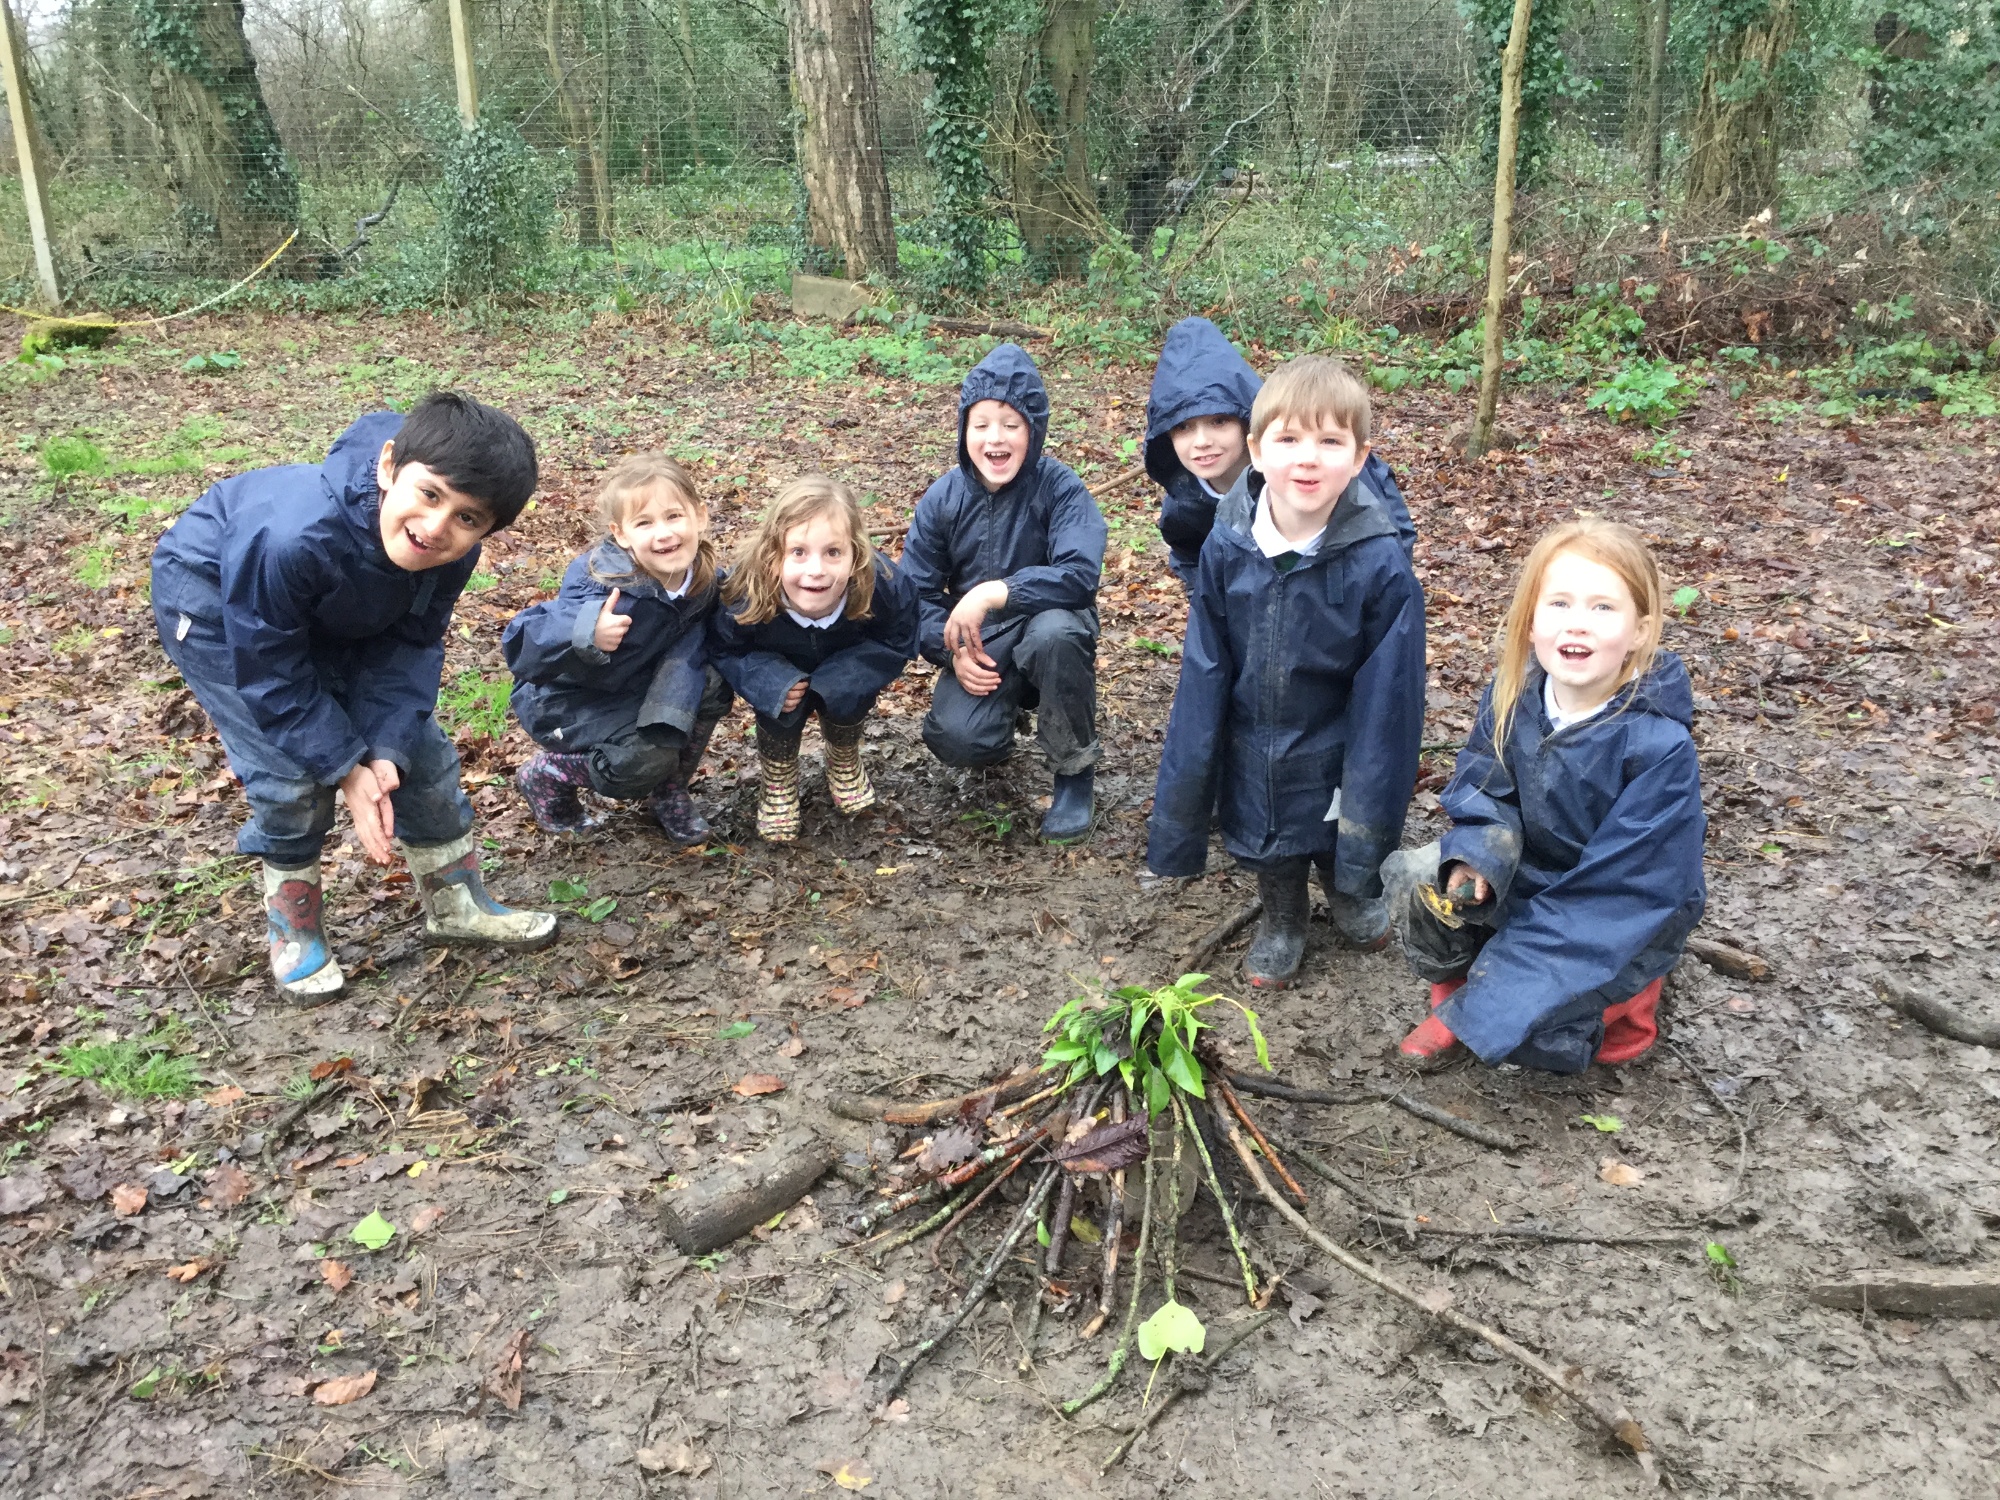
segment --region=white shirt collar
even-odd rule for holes
[[[1281,534],[1271,516],[1267,492],[1260,494],[1252,524],[1251,537],[1266,558],[1274,558],[1290,553],[1305,557],[1315,552],[1325,533],[1324,526],[1303,544],[1292,542]]]
[[[844,594],[833,611],[823,617],[816,619],[802,614],[786,605],[786,613],[799,625],[806,628],[829,629],[843,617],[846,601]]]
[[[682,582],[677,588],[669,590],[664,584],[660,584],[664,598],[671,601],[683,598],[688,592],[692,578],[692,567],[683,574]],[[657,579],[653,580],[658,583]]]
[[[1215,488],[1204,478],[1196,474],[1198,485],[1206,495],[1219,502],[1226,497],[1226,493]]]
[[[1544,706],[1551,723],[1552,732],[1583,722],[1599,714],[1609,705],[1610,698],[1591,708],[1573,713],[1565,712],[1559,708],[1553,690],[1553,679],[1545,676],[1544,681]]]

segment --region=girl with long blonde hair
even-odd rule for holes
[[[610,799],[643,800],[671,840],[689,846],[705,843],[711,831],[687,789],[715,726],[733,701],[726,683],[706,662],[706,626],[717,604],[719,575],[706,506],[688,470],[663,452],[628,455],[606,472],[596,503],[604,537],[569,566],[557,596],[519,612],[504,631],[503,651],[517,681],[510,701],[523,726],[541,748],[515,775],[539,825],[547,831],[576,832],[595,826],[579,795],[586,788]]]
[[[1688,673],[1676,654],[1662,649],[1663,593],[1657,563],[1639,535],[1625,525],[1586,519],[1556,527],[1540,539],[1525,562],[1498,643],[1498,665],[1442,803],[1453,825],[1440,844],[1440,877],[1415,888],[1408,906],[1405,951],[1416,973],[1432,982],[1431,1013],[1400,1045],[1407,1056],[1436,1059],[1462,1042],[1487,1063],[1505,1060],[1558,1073],[1632,1061],[1654,1045],[1661,985],[1705,907],[1702,848],[1705,830]]]
[[[827,787],[837,810],[851,817],[874,805],[877,796],[859,755],[866,721],[880,693],[917,653],[918,615],[915,594],[894,563],[871,546],[853,489],[838,480],[816,473],[786,486],[738,556],[709,631],[716,667],[756,714],[756,743],[761,764],[758,831],[769,842],[792,842],[800,830],[800,751],[805,721],[817,712],[825,745]]]

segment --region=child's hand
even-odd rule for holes
[[[981,697],[989,695],[1000,685],[1001,675],[992,659],[976,647],[955,652],[952,659],[953,670],[962,688],[971,695]]]
[[[788,692],[782,703],[781,712],[788,714],[796,710],[803,701],[809,689],[809,679],[801,678]]]
[[[1471,905],[1482,905],[1492,897],[1491,888],[1485,878],[1463,862],[1456,862],[1446,869],[1440,885],[1445,894],[1454,900]]]
[[[617,650],[631,627],[631,616],[616,614],[615,609],[621,592],[615,587],[606,599],[598,615],[593,634],[593,644],[600,651],[608,654]]]
[[[340,787],[354,825],[356,836],[369,860],[381,865],[389,864],[393,856],[394,812],[390,794],[400,786],[400,775],[394,763],[387,760],[361,761],[341,780]]]
[[[1005,605],[1009,596],[1005,581],[995,580],[977,586],[968,592],[951,611],[944,628],[943,639],[946,648],[954,653],[970,650],[990,669],[996,665],[985,655],[980,629],[987,614]]]

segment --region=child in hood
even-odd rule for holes
[[[301,1004],[320,1003],[341,991],[345,978],[323,931],[320,853],[342,792],[366,856],[386,865],[400,842],[424,909],[426,936],[439,941],[537,947],[555,939],[553,914],[503,908],[485,892],[457,752],[434,718],[450,617],[488,534],[516,520],[538,483],[535,446],[511,417],[462,395],[438,391],[403,416],[389,411],[362,417],[335,441],[324,463],[262,469],[224,480],[201,497],[161,538],[152,562],[152,599],[163,648],[214,725],[251,808],[237,848],[262,859],[272,972],[281,994]]]
[[[1416,973],[1432,982],[1432,1013],[1401,1044],[1406,1056],[1435,1059],[1462,1042],[1486,1062],[1506,1061],[1560,1073],[1580,1072],[1592,1062],[1627,1063],[1654,1045],[1660,988],[1705,908],[1703,848],[1705,830],[1688,674],[1676,654],[1659,649],[1663,589],[1655,559],[1637,534],[1623,525],[1582,520],[1558,527],[1537,543],[1524,565],[1502,633],[1500,662],[1441,804],[1454,825],[1441,842],[1441,878],[1414,890],[1406,923],[1406,953]]]
[[[669,839],[688,847],[704,844],[711,832],[687,789],[716,724],[734,700],[724,680],[706,664],[706,630],[721,584],[705,506],[688,471],[665,453],[629,455],[607,472],[597,502],[605,537],[568,567],[557,598],[525,608],[509,622],[501,644],[516,681],[511,700],[515,714],[542,750],[519,769],[515,779],[542,829],[570,833],[593,826],[578,795],[584,787],[615,800],[642,800]]]
[[[1207,319],[1191,316],[1169,330],[1149,394],[1144,461],[1148,473],[1163,489],[1159,529],[1169,548],[1170,566],[1191,594],[1202,545],[1214,526],[1217,506],[1251,461],[1247,444],[1250,415],[1262,382],[1231,342]],[[1413,553],[1416,535],[1404,499],[1389,468],[1372,448],[1354,482],[1370,492],[1393,520],[1407,556]]]
[[[1393,517],[1374,490],[1355,482],[1368,460],[1371,413],[1366,387],[1338,361],[1308,356],[1280,367],[1256,398],[1247,437],[1252,460],[1221,503],[1201,557],[1190,606],[1181,673],[1168,723],[1149,826],[1148,867],[1157,876],[1193,876],[1205,867],[1211,808],[1218,809],[1225,847],[1257,877],[1264,913],[1244,965],[1253,987],[1276,989],[1292,984],[1304,957],[1309,909],[1308,870],[1317,867],[1337,932],[1355,947],[1384,946],[1390,926],[1378,867],[1397,846],[1416,774],[1424,712],[1425,668],[1424,600]]]
[[[860,756],[866,722],[880,692],[898,677],[917,651],[917,604],[906,577],[870,543],[852,488],[826,475],[808,475],[782,490],[733,568],[710,630],[716,666],[756,714],[756,744],[761,767],[758,831],[769,842],[791,842],[800,828],[800,746],[806,720],[817,712],[825,745],[827,787],[838,811],[852,817],[875,805],[876,795]]]
[[[1020,346],[1003,343],[968,374],[960,392],[957,465],[932,484],[915,508],[901,563],[919,601],[921,654],[941,668],[922,736],[939,760],[954,767],[994,765],[1012,755],[1017,713],[1035,708],[1038,740],[1055,778],[1052,799],[1039,831],[1051,843],[1072,843],[1088,837],[1094,820],[1093,781],[1101,750],[1096,727],[1095,652],[1099,630],[1096,600],[1108,531],[1095,501],[1073,470],[1042,453],[1050,418],[1047,392],[1034,362]]]

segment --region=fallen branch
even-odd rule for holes
[[[1897,1011],[1934,1033],[1956,1042],[1992,1049],[2000,1049],[2000,1023],[1978,1023],[1931,997],[1917,994],[1895,981],[1878,977],[1875,988],[1879,997]]]
[[[1124,470],[1100,484],[1090,486],[1093,498],[1100,498],[1136,479],[1144,475],[1146,471],[1143,463]]]
[[[1229,1084],[1243,1093],[1301,1104],[1348,1106],[1371,1102],[1387,1102],[1422,1120],[1488,1148],[1511,1154],[1523,1149],[1522,1143],[1510,1135],[1463,1119],[1389,1084],[1348,1093],[1303,1089],[1234,1072],[1225,1075]]]
[[[1213,928],[1188,954],[1179,967],[1181,973],[1202,972],[1216,953],[1240,934],[1262,914],[1261,898],[1253,898],[1236,912]]]
[[[927,322],[928,327],[956,334],[983,335],[1005,338],[1046,339],[1052,336],[1050,331],[1015,321],[986,321],[948,317],[930,317]]]
[[[1685,951],[1711,968],[1730,977],[1753,982],[1768,980],[1773,972],[1770,962],[1758,954],[1700,936],[1690,936],[1685,942]]]
[[[1608,1436],[1630,1451],[1647,1475],[1658,1483],[1658,1464],[1644,1430],[1625,1408],[1608,1406],[1571,1382],[1558,1368],[1499,1331],[1420,1294],[1353,1255],[1317,1229],[1273,1187],[1244,1138],[1232,1122],[1227,1137],[1260,1195],[1276,1212],[1330,1258],[1361,1279],[1457,1331],[1477,1337],[1489,1347],[1545,1383],[1598,1426]]]
[[[977,1108],[984,1100],[991,1110],[1030,1095],[1045,1075],[1042,1069],[1016,1071],[995,1084],[954,1097],[914,1103],[877,1096],[840,1096],[827,1107],[839,1117],[865,1123],[879,1122],[908,1126],[922,1126],[949,1121]]]

